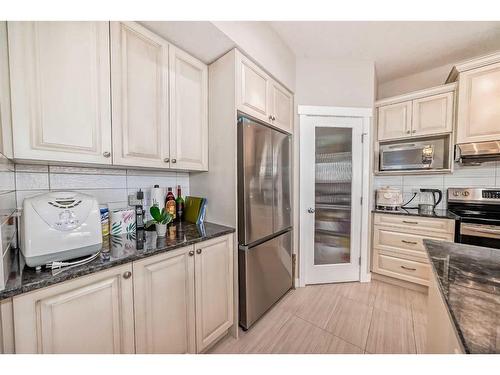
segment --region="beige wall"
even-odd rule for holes
[[[377,99],[381,99],[407,93],[413,91],[424,89],[444,84],[453,65],[454,64],[448,64],[396,79],[379,84],[377,91]]]
[[[274,29],[265,22],[249,21],[214,21],[213,24],[225,34],[247,55],[253,59],[275,78],[292,91],[295,91],[296,86],[295,77],[295,55],[275,31]]]
[[[354,107],[373,107],[375,88],[375,71],[373,62],[367,61],[342,61],[307,58],[298,58],[296,64],[296,104],[303,105],[341,106]]]

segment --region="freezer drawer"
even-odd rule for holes
[[[240,297],[239,301],[240,307],[240,324],[243,328],[247,329],[257,320],[276,302],[292,287],[292,259],[291,255],[292,241],[292,231],[288,231],[257,246],[244,250],[239,249],[239,279]]]

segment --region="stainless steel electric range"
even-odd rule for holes
[[[455,242],[496,248],[500,248],[500,188],[448,188],[448,210],[457,216],[455,235]]]

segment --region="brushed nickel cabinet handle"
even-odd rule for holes
[[[272,115],[268,115],[270,116],[268,117],[271,122],[273,120],[273,116]]]
[[[272,117],[273,122],[274,121],[276,120],[276,119],[274,115]]]
[[[407,130],[406,133],[409,134],[410,134],[410,130]]]
[[[188,256],[194,256],[194,251],[192,250],[191,251],[190,250],[188,254],[190,255]]]
[[[406,270],[412,271],[416,271],[416,268],[412,268],[401,265],[401,269],[402,268]]]
[[[111,155],[111,153],[107,151],[103,152],[103,156],[106,158],[109,158]]]
[[[415,221],[408,221],[404,220],[401,222],[408,224],[413,224],[415,225],[419,223]]]
[[[417,245],[417,242],[404,240],[402,240],[400,241],[406,244]]]
[[[170,159],[169,158],[165,158],[164,161],[165,163],[169,163],[170,161]]]
[[[133,274],[129,271],[127,271],[123,273],[123,278],[125,279],[129,279],[132,275]]]
[[[412,130],[412,133],[416,133],[416,130]]]
[[[176,163],[176,159],[172,159],[172,163]]]
[[[197,254],[201,254],[202,253],[202,249],[197,249],[196,252]]]

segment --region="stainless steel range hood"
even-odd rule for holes
[[[498,141],[479,142],[475,143],[459,144],[455,146],[455,161],[465,164],[479,164],[483,162],[490,161],[500,160],[500,140]]]

